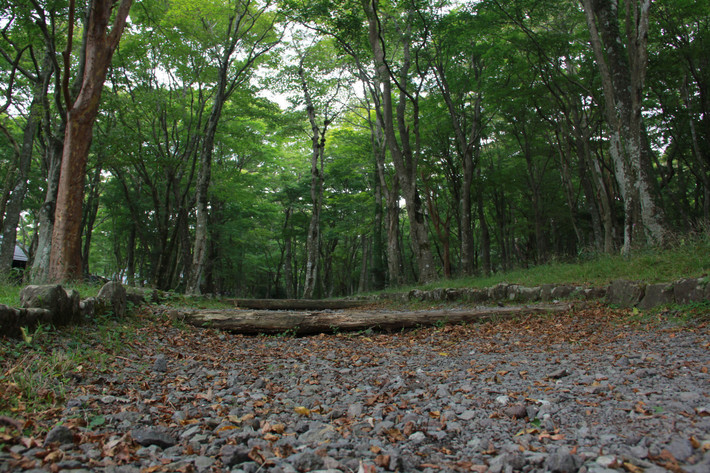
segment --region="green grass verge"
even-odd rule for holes
[[[111,370],[111,361],[131,343],[138,341],[142,320],[131,315],[121,321],[106,315],[93,320],[91,324],[56,329],[41,326],[30,332],[24,332],[23,340],[0,338],[0,414],[20,419],[23,415],[47,410],[63,405],[69,392],[76,386],[77,382],[90,373],[95,374]]]
[[[668,282],[682,278],[699,277],[710,274],[710,234],[706,233],[676,241],[673,246],[665,249],[650,249],[638,250],[629,258],[616,255],[597,254],[572,262],[554,262],[530,268],[498,273],[487,277],[471,277],[455,279],[443,279],[426,285],[392,288],[387,292],[405,292],[414,288],[427,290],[441,288],[479,288],[490,287],[502,282],[532,287],[544,284],[567,284],[597,286],[604,286],[616,279],[641,280],[649,283]]]

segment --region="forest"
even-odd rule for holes
[[[555,260],[576,261],[602,254],[630,254],[641,248],[661,247],[710,222],[710,8],[709,0],[312,0],[2,0],[0,50],[0,274],[11,275],[16,241],[29,257],[23,280],[36,283],[99,276],[134,285],[190,293],[258,297],[321,298],[528,267]]]

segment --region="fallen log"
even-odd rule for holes
[[[353,311],[322,312],[286,311],[258,311],[231,309],[221,310],[172,310],[170,316],[196,326],[207,327],[247,334],[260,334],[289,333],[300,335],[327,332],[367,330],[394,330],[439,324],[451,324],[468,323],[499,318],[511,318],[533,314],[559,313],[571,310],[572,305],[567,303],[529,306],[487,307],[459,310],[409,311],[410,312],[380,310],[359,312]]]
[[[236,308],[249,309],[272,310],[336,310],[360,307],[370,302],[363,301],[325,300],[301,299],[229,299],[225,301],[234,304]]]

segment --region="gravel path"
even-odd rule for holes
[[[128,348],[109,372],[85,375],[54,419],[59,424],[40,444],[16,444],[0,453],[0,471],[189,472],[193,471],[272,472],[316,471],[369,473],[377,471],[572,472],[710,472],[710,335],[707,324],[690,328],[628,326],[629,314],[597,308],[564,315],[464,326],[429,328],[388,334],[368,333],[291,337],[251,337],[165,324],[144,328],[143,342]]]

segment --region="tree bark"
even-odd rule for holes
[[[256,31],[255,26],[264,13],[269,9],[270,5],[261,5],[255,11],[250,1],[236,3],[227,25],[225,40],[218,62],[218,82],[216,86],[211,113],[205,126],[200,154],[200,167],[198,173],[196,195],[196,225],[191,267],[189,271],[186,292],[190,294],[201,294],[200,285],[207,259],[209,189],[211,178],[211,166],[216,133],[224,105],[237,87],[249,78],[247,73],[259,57],[271,50],[278,42],[268,42],[267,38],[272,29],[273,23],[264,30]],[[238,47],[248,38],[253,43],[248,47],[238,51]],[[245,54],[237,68],[233,67],[239,52]]]
[[[309,123],[311,127],[311,180],[310,193],[312,209],[307,236],[306,249],[306,262],[303,299],[312,299],[317,285],[320,248],[320,216],[323,199],[323,187],[324,157],[326,134],[330,121],[328,115],[324,118],[322,128],[317,122],[316,112],[312,97],[306,80],[302,57],[298,72],[305,102]]]
[[[400,70],[398,83],[399,99],[397,107],[396,124],[392,96],[392,76],[384,53],[382,31],[377,12],[378,0],[362,0],[368,21],[369,41],[374,57],[376,73],[383,88],[382,99],[382,115],[385,139],[397,173],[405,202],[410,226],[410,235],[417,263],[419,282],[428,282],[437,279],[437,273],[430,245],[427,225],[422,208],[422,204],[417,188],[417,165],[419,148],[413,150],[410,143],[410,127],[406,122],[407,103],[411,101],[413,108],[413,122],[411,127],[418,143],[418,99],[407,92],[406,85],[409,78],[409,69],[411,65],[410,50],[412,42],[411,33],[405,33],[402,40],[403,64]]]
[[[272,333],[289,333],[300,335],[329,332],[362,330],[373,328],[379,330],[395,330],[446,323],[455,324],[477,322],[490,319],[509,318],[533,314],[544,314],[568,312],[571,308],[570,304],[559,304],[539,305],[527,307],[503,307],[479,308],[468,310],[447,310],[406,312],[384,311],[301,312],[281,311],[205,310],[200,311],[188,310],[177,310],[170,312],[171,316],[194,325],[232,331],[247,334]]]
[[[610,151],[614,162],[616,175],[624,201],[625,221],[623,253],[629,255],[635,235],[634,225],[639,224],[646,244],[655,245],[662,244],[668,231],[651,165],[650,148],[645,141],[647,137],[641,113],[648,55],[647,50],[650,0],[639,0],[626,2],[626,38],[622,37],[619,25],[618,0],[581,0],[590,33],[592,47],[600,73],[605,101],[605,111],[611,146]]]
[[[27,188],[34,141],[41,119],[41,109],[42,99],[41,94],[46,93],[46,81],[49,75],[45,72],[39,83],[35,85],[35,89],[23,135],[23,140],[18,159],[18,173],[15,184],[5,208],[2,230],[2,242],[0,246],[0,274],[8,274],[12,265],[17,234],[17,228]],[[52,71],[46,59],[43,69]]]
[[[60,173],[49,269],[49,280],[60,282],[81,278],[81,218],[86,167],[95,119],[98,112],[102,89],[111,60],[124,28],[132,0],[122,0],[118,6],[110,32],[109,25],[115,2],[111,0],[93,0],[90,4],[88,23],[85,28],[85,64],[79,93],[73,103],[67,103],[67,120]],[[70,50],[66,55],[65,85],[68,82],[68,66]],[[69,99],[68,87],[64,96]]]

